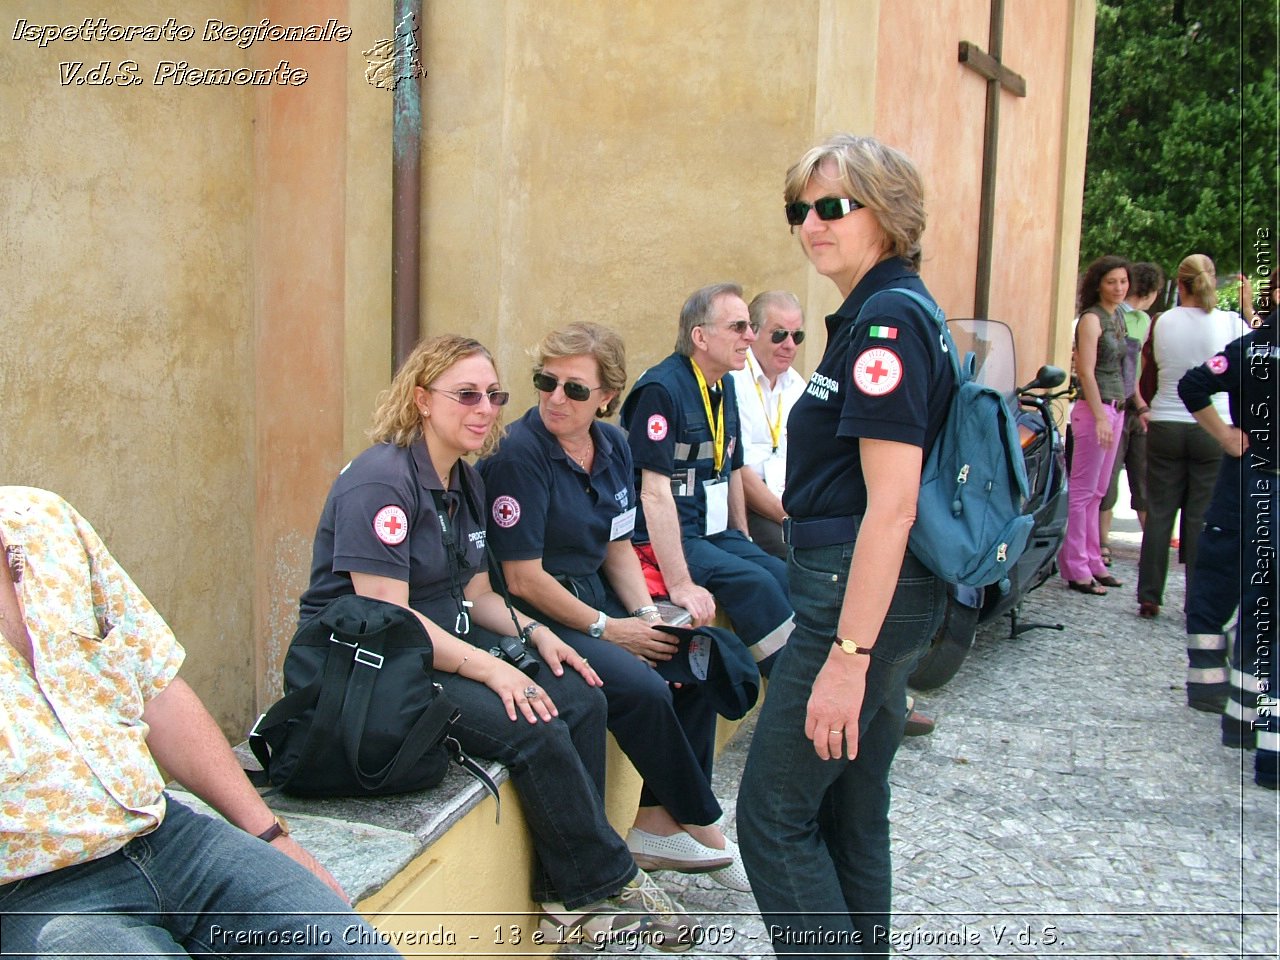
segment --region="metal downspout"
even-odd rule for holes
[[[420,339],[421,136],[422,132],[421,85],[418,69],[410,69],[401,75],[394,89],[393,124],[393,181],[392,242],[393,246],[392,335],[393,369],[398,370]],[[417,25],[421,23],[422,0],[395,0],[395,52],[397,65],[418,64]]]

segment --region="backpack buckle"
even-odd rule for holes
[[[331,633],[329,640],[331,642],[352,648],[358,648],[358,643],[352,643],[341,640],[337,637],[335,633]]]
[[[353,662],[372,667],[372,668],[379,670],[383,667],[384,656],[363,648],[358,648],[353,658]]]

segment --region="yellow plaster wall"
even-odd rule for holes
[[[424,325],[430,333],[466,328],[494,348],[517,413],[533,401],[525,352],[546,330],[572,319],[592,319],[612,324],[627,334],[631,376],[671,351],[679,308],[692,289],[721,279],[739,279],[750,291],[804,281],[780,211],[782,173],[792,153],[812,136],[818,3],[774,4],[713,0],[692,4],[669,0],[640,4],[583,4],[574,0],[440,0],[429,5],[424,40],[429,72],[424,101],[427,152],[425,178]]]
[[[253,372],[252,217],[254,189],[252,99],[247,89],[158,86],[149,83],[158,60],[191,58],[184,45],[69,41],[44,47],[10,39],[18,19],[65,25],[104,15],[114,23],[162,23],[176,8],[164,2],[35,4],[0,0],[0,249],[0,287],[4,292],[0,354],[0,482],[45,486],[63,495],[93,522],[111,549],[174,628],[190,654],[183,674],[212,705],[223,724],[240,726],[252,700],[253,672],[250,621],[253,522]],[[59,62],[84,60],[86,70],[107,59],[114,74],[124,59],[135,59],[148,82],[130,86],[59,85]],[[253,4],[231,1],[203,4],[211,16],[249,23]],[[244,54],[232,48],[220,55],[229,66],[244,63]]]

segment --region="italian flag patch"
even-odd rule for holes
[[[872,325],[869,330],[870,337],[893,340],[897,339],[898,332],[896,327],[892,327],[880,325]]]

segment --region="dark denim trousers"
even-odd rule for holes
[[[895,593],[872,654],[860,717],[857,758],[821,761],[804,732],[807,705],[814,681],[832,648],[854,544],[791,550],[788,571],[797,626],[775,667],[752,742],[738,798],[737,821],[743,860],[776,953],[806,956],[860,956],[887,953],[891,894],[888,772],[904,731],[906,678],[943,619],[946,587],[909,553],[905,557]]]
[[[359,955],[398,957],[398,953],[315,876],[281,852],[221,820],[198,814],[170,798],[165,819],[154,832],[133,840],[113,854],[0,887],[0,948],[5,956],[42,957],[87,956],[173,957],[182,955],[340,957]]]
[[[717,821],[723,812],[711,787],[717,718],[713,703],[701,685],[687,685],[675,690],[641,658],[605,638],[595,638],[565,625],[521,602],[521,611],[547,624],[558,636],[589,660],[604,682],[603,691],[608,704],[608,728],[644,780],[638,806],[663,806],[679,823],[705,825]],[[620,600],[608,588],[599,573],[588,577],[562,578],[562,584],[581,600],[615,618],[628,616]]]
[[[624,841],[610,825],[604,809],[606,758],[606,699],[601,689],[588,686],[577,672],[569,668],[558,679],[544,663],[535,679],[556,704],[558,716],[548,723],[531,724],[519,713],[516,722],[509,719],[499,697],[485,685],[451,673],[436,672],[432,675],[459,708],[461,715],[453,730],[464,751],[481,758],[498,760],[509,768],[511,780],[519,796],[537,855],[532,887],[534,901],[561,901],[572,911],[617,893],[638,871]],[[532,648],[528,654],[542,663]]]

